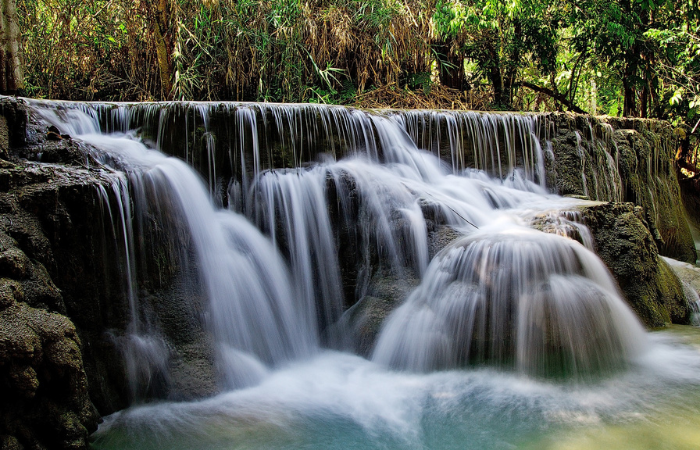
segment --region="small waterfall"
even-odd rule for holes
[[[638,353],[643,346],[644,334],[642,327],[620,298],[613,281],[596,256],[572,240],[519,227],[507,226],[482,229],[456,242],[441,252],[431,263],[423,282],[386,323],[373,354],[374,360],[402,370],[427,371],[471,365],[494,365],[534,376],[561,375],[579,377],[611,370]]]
[[[128,300],[130,321],[127,328],[125,336],[111,336],[122,352],[127,372],[131,398],[138,399],[159,391],[162,384],[167,383],[167,365],[169,350],[165,341],[151,325],[141,310],[138,294],[137,270],[132,208],[127,178],[123,173],[115,172],[110,174],[112,195],[110,195],[104,187],[100,186],[99,195],[111,219],[113,236],[117,238],[118,233],[114,226],[115,221],[121,232],[121,244],[124,250],[124,264],[126,283],[126,295]],[[113,219],[110,198],[115,198],[118,221]]]
[[[700,291],[700,267],[673,259],[665,257],[661,257],[668,264],[681,281],[684,293],[689,305],[691,314],[690,317],[690,323],[696,326],[700,326],[700,296],[697,291]]]
[[[546,118],[539,115],[445,111],[399,111],[370,112],[344,107],[307,104],[225,103],[199,102],[123,103],[62,103],[58,106],[52,103],[32,100],[34,106],[61,110],[64,117],[76,110],[89,114],[103,133],[136,131],[139,137],[159,150],[184,160],[205,177],[243,179],[243,187],[263,170],[285,167],[297,167],[318,159],[319,154],[326,154],[335,159],[362,154],[376,161],[381,160],[386,142],[379,142],[378,135],[382,133],[382,120],[389,120],[406,133],[409,141],[450,163],[453,174],[472,167],[504,180],[518,168],[522,170],[526,179],[545,186],[545,161],[542,144],[547,142],[550,126]]]
[[[196,262],[209,300],[208,323],[217,339],[222,361],[235,360],[236,364],[225,364],[222,370],[232,387],[249,382],[251,374],[259,373],[258,364],[273,365],[310,353],[316,345],[314,325],[306,321],[299,310],[293,306],[289,276],[285,266],[273,247],[249,222],[235,213],[216,209],[198,176],[183,162],[145,148],[141,143],[117,138],[83,136],[85,140],[128,162],[124,168],[129,171],[136,191],[144,192],[143,198],[156,200],[157,204],[140,204],[140,208],[157,208],[164,204],[173,208],[168,214],[177,214],[186,225],[196,253]]]
[[[691,323],[695,326],[700,326],[700,295],[690,286],[686,283],[683,283],[684,291],[685,295],[689,302],[691,309]]]
[[[271,236],[273,243],[280,247],[289,257],[291,268],[296,288],[297,308],[311,315],[307,320],[312,323],[318,319],[321,330],[339,319],[343,306],[343,294],[334,236],[331,226],[326,199],[326,172],[322,166],[306,171],[299,170],[266,172],[261,173],[255,181],[248,209],[255,212],[258,222]]]
[[[180,224],[179,232],[185,232],[195,251],[194,263],[200,274],[209,303],[205,320],[215,339],[225,386],[229,388],[240,387],[259,381],[268,368],[313,353],[318,345],[318,333],[314,322],[309,320],[304,309],[294,305],[294,289],[286,265],[273,245],[246,219],[235,212],[217,209],[201,178],[180,160],[149,149],[129,134],[104,135],[97,133],[96,118],[73,108],[66,111],[43,111],[43,118],[95,147],[94,156],[103,163],[125,172],[127,176],[116,176],[112,194],[118,201],[118,222],[122,230],[126,254],[126,273],[131,319],[125,338],[116,338],[123,349],[131,387],[150,383],[153,376],[167,372],[168,349],[150,318],[143,316],[135,280],[139,267],[135,257],[133,224],[138,224],[142,232],[144,216],[155,215],[161,225],[170,221]],[[180,255],[180,264],[187,264],[186,256]],[[110,197],[105,191],[101,196],[106,201]]]
[[[456,174],[470,167],[480,169],[500,178],[504,178],[518,167],[524,168],[526,179],[536,181],[544,188],[545,182],[545,165],[541,142],[541,129],[548,127],[536,116],[511,114],[441,111],[401,111],[391,118],[401,125],[419,147],[429,150],[440,157],[442,153],[443,134],[447,136],[447,140],[452,172]],[[471,158],[465,157],[468,152],[472,154]]]

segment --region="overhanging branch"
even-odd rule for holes
[[[587,112],[577,106],[570,101],[562,94],[551,89],[533,84],[528,82],[521,82],[516,85],[522,86],[537,92],[542,93],[549,96],[559,102],[565,106],[570,110],[577,113],[583,114],[587,114]]]

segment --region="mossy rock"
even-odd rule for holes
[[[33,308],[21,302],[15,302],[0,313],[0,396],[4,399],[0,405],[0,434],[4,446],[11,448],[18,445],[28,448],[77,449],[87,448],[88,435],[96,430],[99,417],[90,400],[88,393],[87,377],[83,368],[80,341],[75,327],[67,317],[40,309]]]
[[[688,324],[690,319],[690,309],[680,281],[668,265],[658,254],[657,246],[646,222],[643,209],[630,203],[607,203],[593,206],[580,207],[585,222],[590,229],[594,239],[597,253],[608,267],[619,285],[626,300],[642,321],[650,328],[661,327],[668,323]]]
[[[555,134],[551,139],[553,156],[546,160],[547,184],[561,195],[578,196],[600,201],[631,202],[644,208],[646,221],[659,251],[662,255],[688,262],[696,262],[696,252],[691,233],[686,220],[680,189],[673,161],[676,138],[667,122],[648,120],[619,120],[612,118],[593,118],[582,116],[553,115]]]
[[[690,324],[692,310],[689,305],[681,282],[673,270],[663,258],[658,257],[657,276],[657,297],[661,303],[663,310],[667,312],[672,323],[681,324]]]
[[[355,352],[361,355],[368,357],[371,353],[383,322],[394,309],[398,306],[398,302],[392,298],[381,298],[370,296],[365,296],[342,315],[340,323],[344,325],[345,332],[349,332],[352,337],[352,346]]]

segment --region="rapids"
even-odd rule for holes
[[[535,118],[515,115],[455,115],[444,131],[452,143],[448,159],[420,123],[426,117],[408,113],[390,115],[316,106],[224,105],[235,114],[235,144],[223,144],[211,129],[211,104],[193,104],[202,122],[206,162],[188,148],[166,148],[174,142],[158,128],[156,141],[145,139],[136,121],[164,123],[170,114],[128,105],[60,105],[35,101],[32,106],[61,131],[92,145],[94,156],[113,172],[115,205],[108,205],[128,256],[147,212],[172,222],[189,237],[194,253],[191,258],[207,297],[206,326],[213,338],[222,393],[196,402],[138,404],[107,418],[95,435],[95,448],[556,448],[564,442],[596,449],[601,442],[586,436],[590,430],[632,429],[642,423],[680,427],[699,418],[700,355],[696,346],[662,333],[649,336],[621,297],[612,277],[593,251],[586,227],[571,219],[580,200],[551,195],[544,187],[544,154],[548,145]],[[417,279],[420,283],[386,319],[369,360],[348,352],[341,318],[346,308],[364,296],[378,268],[398,280]],[[168,344],[152,318],[142,316],[136,285],[137,257],[127,257],[131,322],[123,347],[134,398],[151,374],[168,372]],[[276,170],[272,147],[264,147],[258,128],[279,127],[280,143],[288,139],[292,163]],[[463,235],[431,257],[428,241],[437,221]],[[354,293],[343,286],[343,255],[351,252],[358,265]],[[543,214],[555,219],[554,233],[544,233],[531,226]],[[609,172],[599,176],[609,191],[616,191],[613,157],[609,155]],[[326,127],[310,131],[309,114],[320,114]],[[472,167],[462,159],[464,140],[472,142]],[[229,145],[224,174],[215,146]],[[349,248],[339,248],[339,227],[348,230]]]

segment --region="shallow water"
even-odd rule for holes
[[[480,369],[418,374],[394,372],[356,356],[329,351],[307,361],[294,363],[272,374],[256,387],[229,392],[203,401],[185,403],[162,403],[137,406],[107,417],[94,436],[93,446],[99,449],[235,449],[241,448],[340,449],[488,449],[515,448],[538,449],[656,448],[691,449],[700,444],[700,328],[685,326],[674,326],[651,335],[651,349],[628,370],[611,377],[589,384],[560,383],[533,379],[519,375]]]

